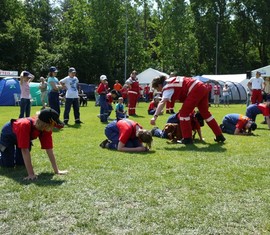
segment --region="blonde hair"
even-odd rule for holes
[[[150,150],[152,143],[153,140],[151,132],[147,130],[143,129],[140,129],[138,132],[138,137],[142,142],[146,144],[146,148],[147,146]]]

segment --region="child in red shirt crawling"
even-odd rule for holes
[[[23,118],[15,120],[12,120],[3,126],[0,142],[0,165],[6,167],[13,167],[16,165],[25,165],[28,175],[28,176],[23,179],[29,180],[33,180],[37,178],[34,172],[31,160],[31,141],[35,139],[39,138],[41,144],[41,148],[46,150],[47,154],[49,158],[55,174],[66,174],[68,171],[60,171],[58,168],[53,150],[52,131],[53,127],[61,128],[65,125],[59,120],[59,114],[55,110],[51,109],[43,109],[38,115],[37,117],[31,118]],[[15,152],[14,146],[16,146],[16,150]]]
[[[103,148],[114,149],[119,151],[128,152],[142,152],[147,151],[151,148],[152,138],[151,132],[143,129],[141,125],[134,121],[129,119],[120,119],[122,120],[110,122],[105,129],[105,134],[107,139],[103,141],[99,146]],[[146,144],[146,146],[143,146],[142,142]]]

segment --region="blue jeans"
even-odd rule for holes
[[[28,117],[30,117],[31,104],[30,99],[21,98],[20,103],[20,113],[19,118]],[[25,117],[24,115],[25,113]]]
[[[54,109],[60,116],[60,108],[59,97],[59,93],[57,92],[51,92],[53,91],[49,92],[48,96],[48,100],[50,108]]]
[[[71,108],[72,105],[73,107],[75,121],[79,121],[80,120],[79,103],[79,99],[77,98],[66,98],[64,114],[64,121],[68,121],[69,119],[69,115]]]

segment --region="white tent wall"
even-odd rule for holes
[[[254,77],[256,76],[256,72],[259,71],[260,71],[262,77],[270,77],[270,65],[267,66],[253,70],[251,72],[251,76]]]
[[[144,85],[149,84],[151,87],[151,83],[154,78],[162,75],[168,77],[169,77],[169,75],[163,72],[161,72],[157,70],[150,68],[147,69],[137,75],[138,80],[140,85]]]
[[[247,84],[249,80],[246,78],[246,74],[232,74],[228,75],[202,75],[203,77],[208,78],[213,81],[218,81],[221,87],[221,103],[223,103],[223,101],[222,90],[225,83],[229,86],[231,95],[230,100],[231,103],[245,103],[247,99]],[[213,98],[213,88],[212,90],[212,100]],[[214,86],[214,83],[212,83],[212,86]]]

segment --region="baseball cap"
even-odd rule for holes
[[[107,80],[107,79],[106,75],[101,75],[100,78],[101,81],[106,80]]]
[[[57,68],[53,66],[51,66],[49,70],[49,72],[58,72]]]
[[[33,76],[30,72],[26,71],[22,71],[20,75],[21,76],[32,78]]]
[[[70,73],[76,73],[76,69],[74,67],[70,67],[68,71]]]
[[[53,125],[57,127],[60,128],[64,126],[64,123],[59,120],[59,116],[58,111],[57,113],[54,109],[48,108],[41,110],[39,115],[38,118],[42,121],[49,124],[55,124]]]
[[[249,128],[249,132],[252,130],[253,131],[257,129],[257,124],[254,122],[253,121]]]

